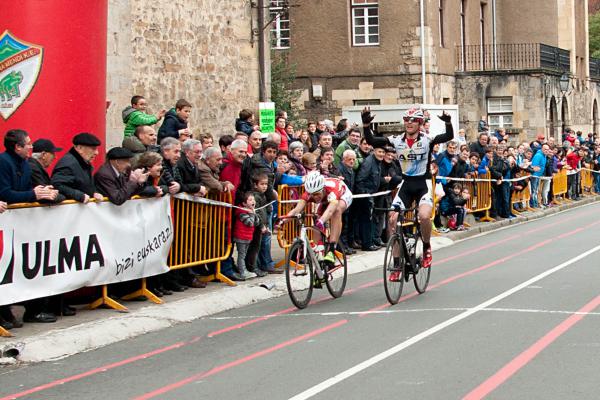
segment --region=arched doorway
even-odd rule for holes
[[[557,134],[556,128],[558,127],[558,119],[557,106],[556,97],[552,96],[550,101],[549,110],[548,127],[549,125],[548,133],[547,137],[554,137],[557,143],[559,143],[559,138]]]
[[[568,103],[566,97],[562,97],[561,114],[561,126],[562,130],[561,131],[561,136],[565,129],[568,128],[569,122]]]
[[[598,116],[598,106],[597,101],[598,100],[594,99],[592,113],[592,129],[593,127],[592,133],[598,133],[598,123],[599,125]]]

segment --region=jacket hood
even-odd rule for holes
[[[127,123],[127,121],[132,113],[133,113],[136,111],[138,111],[131,106],[127,106],[122,112],[122,118],[124,123]]]

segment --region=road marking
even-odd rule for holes
[[[133,400],[146,400],[168,392],[178,388],[213,375],[228,369],[245,363],[252,360],[263,356],[294,344],[311,338],[336,328],[347,323],[349,320],[341,320],[334,323],[312,331],[284,342],[278,344],[225,364],[213,368],[208,371],[193,375],[180,381],[173,383],[140,396],[134,398]]]
[[[579,255],[534,277],[462,313],[418,334],[403,342],[358,364],[357,365],[342,372],[329,379],[322,382],[290,398],[290,400],[301,400],[308,399],[327,389],[380,362],[419,342],[452,325],[463,320],[484,309],[539,281],[596,252],[600,249],[599,245]]]
[[[535,343],[508,363],[497,372],[465,396],[463,400],[478,400],[486,396],[511,377],[522,368],[528,364],[531,360],[563,334],[570,329],[592,311],[600,305],[600,297],[599,295],[579,310],[554,328]]]

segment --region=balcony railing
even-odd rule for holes
[[[511,71],[534,70],[551,70],[559,72],[570,71],[570,51],[539,43],[521,43],[519,44],[509,44],[457,46],[456,51],[456,70],[460,72],[491,71]]]

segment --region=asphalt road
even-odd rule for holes
[[[380,269],[350,276],[345,295],[333,301],[324,289],[313,294],[314,303],[301,312],[294,309],[286,296],[195,321],[54,362],[0,369],[0,399],[200,399],[461,399],[599,399],[600,388],[600,204],[594,204],[456,243],[435,252],[430,288],[425,294],[417,296],[412,285],[405,285],[403,300],[393,307],[387,304],[382,286]]]

